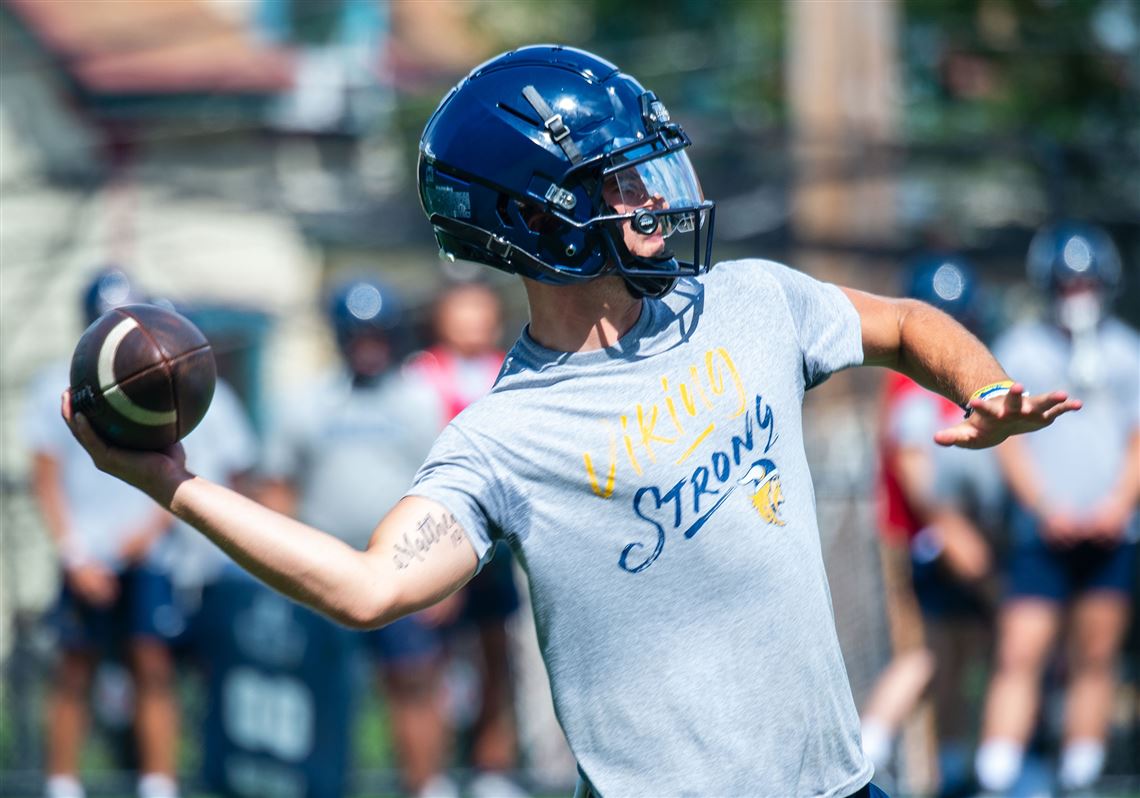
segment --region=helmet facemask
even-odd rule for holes
[[[609,213],[595,220],[603,224],[603,237],[613,263],[635,295],[661,296],[671,290],[679,276],[698,274],[708,269],[711,252],[712,203],[705,201],[699,182],[686,154],[680,149],[630,165],[616,164],[603,171],[601,186],[602,202]]]

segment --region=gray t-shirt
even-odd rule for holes
[[[752,260],[720,264],[703,278],[683,279],[665,300],[645,301],[638,321],[612,348],[565,354],[542,348],[525,332],[509,354],[493,392],[464,412],[444,431],[410,492],[436,500],[456,515],[484,563],[495,539],[507,539],[529,576],[534,612],[558,716],[584,776],[605,796],[654,795],[841,796],[869,782],[873,770],[861,752],[856,714],[835,630],[802,434],[801,409],[804,391],[835,371],[862,361],[860,321],[841,291],[775,263]]]
[[[978,450],[939,446],[934,441],[935,432],[962,420],[961,410],[938,395],[926,390],[915,389],[908,392],[893,405],[892,414],[888,421],[887,433],[891,443],[899,447],[919,449],[929,455],[931,470],[930,498],[938,503],[949,506],[963,513],[993,539],[1000,533],[1003,520],[1006,493],[1000,470],[992,449]]]
[[[291,402],[279,410],[266,441],[263,469],[266,476],[292,481],[298,493],[297,518],[337,536],[357,548],[365,548],[378,521],[402,498],[445,420],[438,396],[425,381],[395,370],[372,386],[353,387],[347,374],[337,371],[303,390],[290,392]]]
[[[1119,482],[1130,437],[1140,428],[1140,337],[1130,328],[1115,319],[1108,319],[1097,329],[1096,352],[1100,360],[1100,376],[1095,386],[1077,388],[1071,378],[1072,345],[1069,338],[1054,326],[1038,322],[1017,325],[999,340],[993,350],[1009,374],[1031,392],[1065,389],[1083,401],[1083,408],[1047,428],[1022,438],[1047,494],[1062,506],[1078,512],[1090,509]]]

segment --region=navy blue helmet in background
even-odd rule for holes
[[[338,346],[343,352],[352,340],[361,336],[368,335],[390,340],[400,327],[403,313],[401,301],[395,290],[376,280],[365,278],[355,278],[339,284],[329,293],[328,308],[328,317],[333,328]]]
[[[1051,293],[1061,292],[1071,285],[1088,285],[1096,288],[1107,296],[1113,295],[1119,286],[1121,277],[1121,261],[1119,252],[1106,231],[1098,226],[1074,221],[1063,221],[1044,226],[1034,235],[1027,257],[1027,273],[1030,281],[1037,289]]]
[[[146,301],[145,297],[139,293],[126,273],[118,267],[107,267],[97,272],[91,279],[82,292],[82,306],[85,325],[89,325],[109,310],[122,305]]]
[[[330,293],[327,307],[329,320],[334,332],[338,349],[357,387],[373,385],[404,355],[407,342],[404,332],[402,301],[394,289],[375,279],[368,277],[358,277],[337,284]]]
[[[958,255],[933,253],[919,257],[910,264],[903,276],[903,292],[906,296],[926,302],[949,314],[965,326],[976,332],[980,319],[978,282],[975,270],[968,260]]]

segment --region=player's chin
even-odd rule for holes
[[[636,240],[628,247],[635,256],[643,258],[658,258],[665,254],[666,248],[664,236],[660,234],[655,234],[650,236],[638,236]]]

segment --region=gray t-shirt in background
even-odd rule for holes
[[[378,522],[401,499],[436,437],[445,417],[436,393],[426,382],[395,369],[373,386],[353,386],[348,375],[339,369],[302,391],[289,392],[291,402],[279,409],[266,441],[263,469],[266,476],[292,481],[298,496],[297,518],[337,536],[357,548],[365,548]]]
[[[524,333],[509,354],[494,391],[451,422],[421,469],[411,493],[434,499],[454,513],[485,563],[494,540],[507,539],[528,574],[541,648],[548,668],[557,714],[584,775],[604,796],[655,795],[842,796],[862,788],[873,772],[861,753],[857,718],[835,630],[816,521],[814,493],[802,442],[801,409],[804,391],[837,370],[863,361],[858,313],[839,290],[775,263],[752,260],[720,264],[704,277],[683,280],[664,300],[646,300],[637,323],[611,348],[579,353],[550,352]]]
[[[943,447],[933,446],[932,450],[933,472],[932,491],[934,500],[958,511],[974,522],[991,543],[1005,543],[1003,539],[1007,493],[997,459],[992,449],[973,450],[955,447]]]
[[[1140,335],[1112,317],[1101,324],[1096,333],[1096,351],[1100,360],[1100,378],[1092,387],[1078,387],[1071,378],[1072,341],[1058,328],[1038,321],[1016,325],[995,344],[994,352],[1009,374],[1031,392],[1064,389],[1083,401],[1082,410],[1066,415],[1063,420],[1022,439],[1048,497],[1073,512],[1088,512],[1119,483],[1130,438],[1140,427]]]

